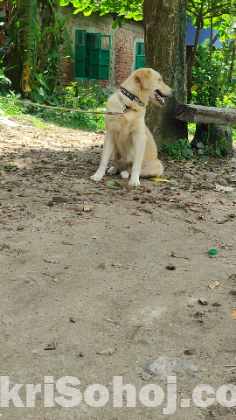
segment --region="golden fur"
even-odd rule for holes
[[[106,125],[106,134],[100,166],[97,171],[91,178],[95,181],[100,181],[104,175],[110,158],[113,154],[113,161],[115,166],[107,170],[111,175],[120,172],[122,178],[128,178],[131,173],[130,185],[135,186],[140,186],[139,176],[160,176],[164,170],[161,163],[157,156],[157,149],[153,138],[144,121],[145,113],[145,107],[131,100],[119,90],[109,97],[107,105],[107,111],[116,112],[122,112],[124,109],[124,104],[131,108],[125,114],[119,115],[106,115],[105,119]],[[161,105],[160,104],[155,94],[156,89],[161,96],[172,96],[172,90],[162,80],[160,74],[152,69],[138,69],[121,85],[134,95],[138,97],[143,104],[147,105],[150,100],[157,105]]]

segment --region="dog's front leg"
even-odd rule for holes
[[[134,145],[134,160],[131,174],[131,178],[129,182],[129,185],[134,186],[139,186],[140,184],[139,178],[141,171],[142,164],[145,151],[146,144],[147,138],[145,134],[141,137],[138,137],[133,139]]]
[[[108,163],[109,160],[114,149],[114,142],[112,138],[110,136],[106,135],[104,143],[102,155],[100,165],[96,173],[90,178],[95,181],[100,181],[103,177],[105,174]]]

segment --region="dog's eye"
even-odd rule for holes
[[[162,80],[162,78],[159,78],[160,83]]]

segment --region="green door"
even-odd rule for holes
[[[89,35],[90,41],[90,78],[93,79],[99,79],[99,70],[100,60],[101,40],[101,34],[94,34],[90,33]]]
[[[137,42],[136,47],[136,58],[135,69],[144,68],[145,68],[146,64],[145,55],[144,42]]]
[[[79,77],[83,78],[85,77],[85,73],[86,43],[86,31],[78,30],[76,30],[75,33],[75,77],[79,78]]]
[[[100,61],[99,78],[102,79],[109,79],[110,75],[110,58],[111,40],[111,36],[109,35],[102,35],[101,38],[101,46],[100,57]]]

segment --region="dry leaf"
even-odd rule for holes
[[[84,210],[83,208],[84,212],[88,212],[91,211],[92,207],[88,205],[84,205]]]
[[[236,319],[236,310],[234,310],[233,313],[233,318]]]
[[[111,266],[118,267],[118,268],[122,267],[122,265],[117,263],[113,263],[112,265],[111,263]]]
[[[198,219],[206,220],[205,219],[205,218],[201,213],[198,217]]]
[[[169,180],[167,179],[155,178],[151,178],[152,181],[161,182],[169,182]]]
[[[169,252],[171,253],[168,253],[168,255],[176,258],[181,258],[179,255],[173,252]]]
[[[57,343],[55,342],[51,342],[53,343],[49,343],[44,349],[45,350],[55,350],[57,346]]]
[[[104,356],[108,356],[114,354],[117,350],[117,348],[109,347],[111,348],[108,348],[100,352],[97,352],[97,354]]]
[[[130,214],[133,215],[140,216],[144,216],[144,213],[138,210],[133,210],[133,212],[132,210]]]
[[[210,289],[214,289],[220,285],[221,284],[217,281],[215,281],[215,282],[209,285],[209,287]]]
[[[101,268],[105,270],[107,269],[107,261],[105,261],[101,263],[98,267],[99,268]]]

